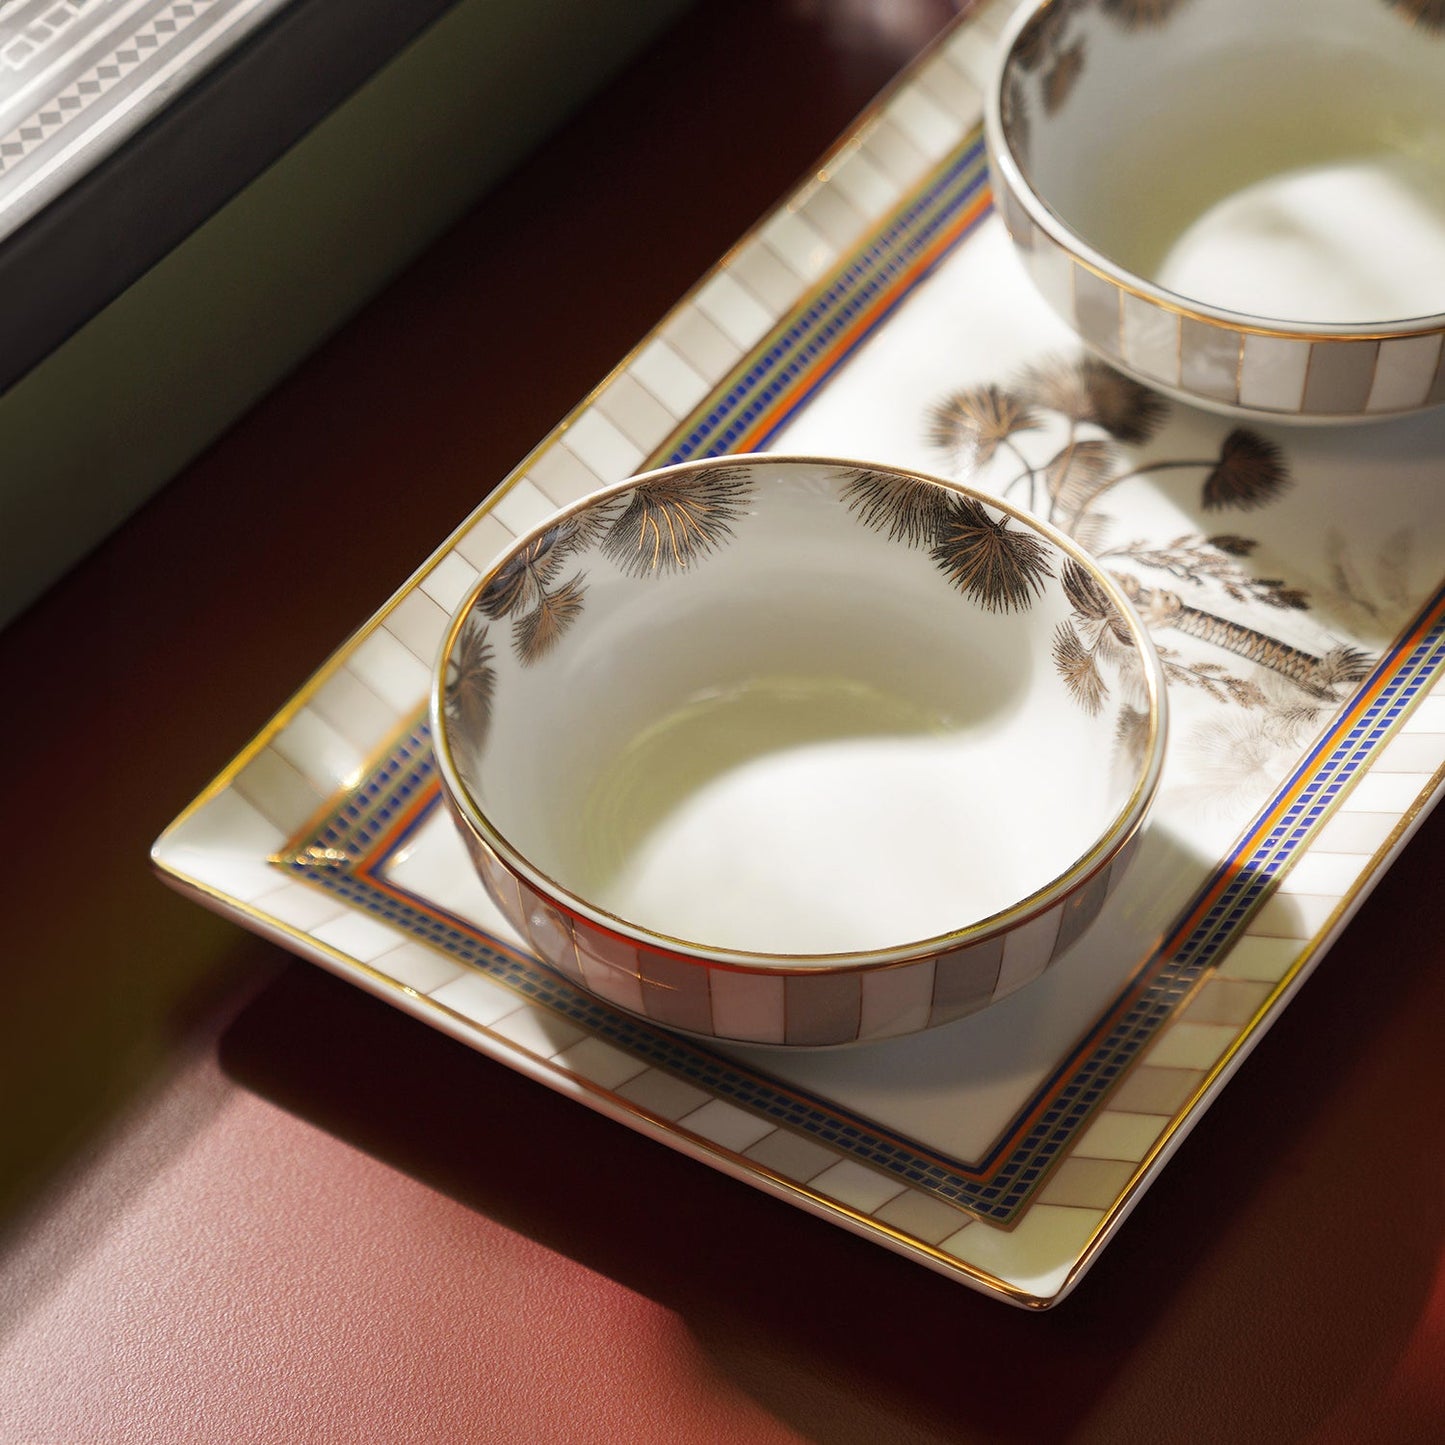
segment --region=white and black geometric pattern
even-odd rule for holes
[[[18,227],[54,188],[100,161],[143,124],[185,80],[209,68],[263,17],[281,7],[282,0],[16,0],[0,4],[0,237]]]

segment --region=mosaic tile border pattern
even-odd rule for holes
[[[1144,380],[1229,405],[1286,415],[1327,417],[1382,416],[1445,402],[1445,329],[1385,338],[1297,337],[1236,327],[1159,304],[1080,262],[1029,215],[1022,202],[1005,185],[997,185],[1001,212],[1036,285],[1049,302],[1098,352]]]
[[[279,871],[268,860],[321,819],[420,708],[446,618],[481,572],[505,546],[567,500],[637,470],[732,373],[756,344],[977,127],[989,54],[1009,6],[996,3],[952,29],[830,159],[821,175],[749,236],[458,534],[156,846],[159,867],[224,910],[377,990],[504,1061],[542,1071],[615,1117],[665,1126],[663,1137],[812,1210],[996,1296],[1038,1308],[1066,1294],[1191,1111],[1260,1034],[1259,1020],[1302,973],[1362,895],[1361,889],[1434,791],[1445,761],[1445,687],[1417,702],[1359,776],[1182,1010],[1156,1035],[1009,1229],[993,1228],[887,1171],[847,1155],[834,1140],[800,1134],[616,1047],[335,895]]]
[[[880,310],[893,308],[926,276],[928,259],[947,250],[991,209],[986,157],[981,136],[944,165],[941,175],[918,196],[909,200],[893,220],[835,275],[826,287],[788,326],[728,379],[721,397],[665,442],[653,460],[669,464],[757,448],[781,428],[797,404],[847,358],[853,346],[878,323]]]

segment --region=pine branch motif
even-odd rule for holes
[[[460,735],[472,740],[476,751],[480,751],[488,732],[496,683],[493,649],[488,637],[488,625],[479,621],[474,613],[464,625],[445,680],[444,706],[447,717],[457,728]],[[473,760],[458,758],[459,767],[468,777],[474,773]]]
[[[857,469],[849,475],[842,489],[842,495],[848,506],[869,528],[887,531],[891,541],[902,541],[914,547],[931,547],[939,536],[948,515],[950,493],[934,484],[891,473]]]
[[[662,478],[635,486],[624,509],[602,542],[602,551],[633,576],[682,570],[733,537],[732,523],[743,515],[753,487],[746,469],[737,468],[692,476]]]
[[[914,547],[925,549],[951,584],[989,612],[1027,611],[1053,574],[1053,548],[1043,540],[1009,522],[1007,514],[995,518],[981,503],[937,484],[860,468],[850,473],[841,492],[845,503],[864,525]],[[994,418],[1012,414],[1020,427],[1028,424],[1022,413],[988,412]]]
[[[574,576],[553,591],[542,595],[533,609],[517,619],[513,636],[514,647],[522,660],[531,661],[543,655],[559,640],[566,629],[581,612],[585,589],[581,576]]]
[[[955,498],[931,554],[954,584],[990,612],[1026,611],[1042,592],[1044,580],[1054,575],[1049,563],[1052,549],[1036,536],[1009,525],[1006,517],[995,521],[981,504],[968,497]]]
[[[1096,715],[1101,711],[1109,690],[1098,665],[1094,648],[1087,645],[1076,629],[1067,622],[1057,625],[1051,650],[1056,669],[1075,700],[1091,715]]]
[[[572,576],[555,591],[553,586],[568,560],[592,546],[606,527],[612,511],[609,503],[583,509],[544,531],[513,555],[483,591],[477,603],[480,610],[495,621],[513,617],[512,649],[523,663],[537,660],[559,639],[568,622],[579,613],[584,590],[582,574]]]
[[[515,655],[523,664],[535,663],[555,646],[584,609],[586,572],[576,570],[562,580],[569,562],[598,549],[630,575],[643,576],[682,570],[733,538],[732,523],[744,515],[753,487],[746,468],[725,468],[707,473],[638,483],[623,499],[612,497],[571,514],[527,543],[495,574],[478,599],[478,610],[493,621],[512,620],[511,643]]]
[[[1384,0],[1387,6],[1399,12],[1408,23],[1419,26],[1423,29],[1435,31],[1445,30],[1445,0]]]
[[[484,590],[478,604],[486,615],[497,620],[535,607],[565,560],[566,553],[561,526],[549,529],[511,557]]]

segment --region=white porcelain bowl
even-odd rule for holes
[[[649,1019],[687,1032],[755,1043],[829,1045],[923,1029],[972,1012],[1040,975],[1085,929],[1118,879],[1158,781],[1166,723],[1161,667],[1147,635],[1114,582],[1062,534],[965,488],[913,474],[819,459],[743,456],[649,473],[585,499],[518,544],[483,579],[455,616],[437,666],[431,721],[446,794],[478,870],[501,910],[543,959],[583,987]]]
[[[1042,294],[1092,349],[1122,370],[1171,395],[1209,408],[1284,421],[1341,421],[1395,416],[1445,402],[1445,10],[1434,0],[1047,0],[1022,6],[1005,34],[985,117],[995,192],[1008,229]]]

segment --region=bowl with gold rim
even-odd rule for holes
[[[684,1033],[750,1044],[825,1046],[888,1038],[944,1024],[994,1003],[1065,958],[1119,882],[1160,779],[1166,722],[1161,663],[1121,588],[1067,536],[994,498],[923,474],[820,458],[741,456],[682,464],[629,479],[562,510],[499,557],[455,613],[435,667],[430,718],[445,798],[478,874],[507,921],[546,964],[612,1005]]]
[[[984,112],[995,198],[1018,253],[1041,294],[1099,357],[1154,388],[1209,409],[1286,422],[1320,423],[1390,418],[1445,403],[1445,6],[1431,0],[1028,0],[1005,30]]]

